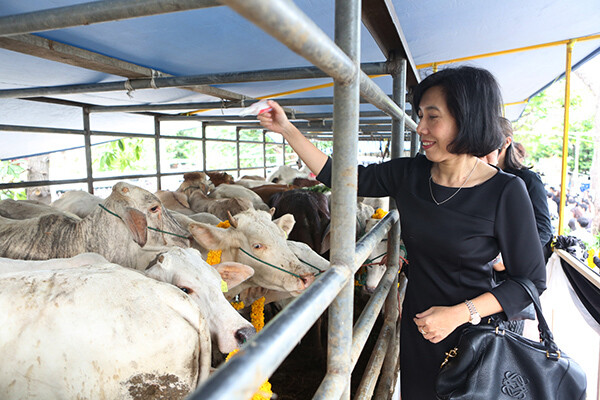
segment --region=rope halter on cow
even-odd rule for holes
[[[190,237],[162,230],[148,226],[147,229],[162,233],[168,234],[174,236],[190,240]],[[101,204],[99,204],[100,208],[101,208],[110,214],[117,217],[123,221],[122,217],[108,209]]]

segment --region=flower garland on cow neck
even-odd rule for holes
[[[265,298],[261,297],[252,304],[251,313],[251,322],[258,333],[264,326],[264,306]],[[267,379],[252,397],[251,400],[266,400],[271,399],[273,393],[271,390],[271,384]],[[206,260],[209,265],[215,265],[221,262],[222,250],[210,250]],[[235,301],[230,304],[237,310],[244,308],[244,303],[241,301]],[[226,229],[230,227],[230,222],[227,220],[218,224],[217,227]],[[240,350],[238,348],[227,355],[226,362],[235,354]]]
[[[376,219],[382,219],[386,214],[387,216],[388,212],[383,210],[384,209],[378,208],[375,212],[371,217],[371,218]]]
[[[221,261],[222,250],[210,250],[207,256],[206,262],[210,265],[215,265],[220,263]],[[245,306],[243,301],[234,301],[230,304],[237,310],[242,310]],[[231,226],[229,221],[225,220],[216,225],[217,227],[225,229],[229,228]]]

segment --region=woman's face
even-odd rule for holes
[[[424,93],[419,105],[418,113],[420,120],[417,128],[417,132],[421,139],[422,147],[428,159],[434,162],[440,162],[457,155],[451,153],[447,150],[447,146],[456,138],[458,130],[455,120],[447,107],[446,99],[442,89],[438,86],[433,86]]]

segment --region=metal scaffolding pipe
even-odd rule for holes
[[[300,46],[294,49],[335,78],[334,89],[334,136],[333,147],[331,211],[331,264],[343,265],[353,272],[355,261],[356,202],[357,192],[357,167],[359,106],[360,19],[361,13],[360,0],[335,0],[335,44],[315,25],[302,13],[297,14],[292,3],[280,11],[291,12],[301,20],[289,27],[279,24],[283,29],[274,28],[273,24],[263,26],[286,36],[287,29],[306,29],[307,41]],[[354,287],[353,282],[348,282],[342,289],[329,308],[327,371],[325,378],[315,394],[314,399],[334,399],[349,400],[350,395],[352,327],[353,323],[353,301]],[[294,42],[289,40],[283,43],[289,46]],[[304,34],[298,35],[304,40]]]
[[[371,297],[354,326],[352,346],[352,367],[355,366],[383,306],[387,296],[398,272],[398,267],[395,265],[388,268],[377,287],[376,291]]]
[[[246,101],[236,100],[217,102],[198,102],[180,103],[158,104],[145,104],[112,106],[90,106],[90,113],[118,112],[156,111],[167,110],[194,110],[203,109],[201,110],[239,108],[246,107],[258,101],[257,99],[248,98]],[[277,102],[284,107],[293,106],[328,105],[333,105],[333,97],[320,97],[308,98],[304,97],[302,98],[288,98],[276,99]],[[360,103],[369,103],[361,97]],[[381,111],[380,114],[387,115]]]
[[[26,13],[0,17],[0,36],[6,36],[59,29],[70,27],[93,24],[103,22],[147,16],[209,7],[220,6],[221,2],[217,0],[104,0]]]
[[[395,328],[390,323],[386,323],[381,330],[375,346],[367,365],[365,371],[355,395],[355,399],[365,400],[367,399],[371,399],[385,356],[391,340],[394,336]]]
[[[246,399],[251,398],[256,389],[272,374],[339,292],[351,279],[352,275],[348,268],[344,266],[334,265],[323,274],[297,298],[280,313],[235,356],[225,365],[220,368],[193,394],[187,399],[191,400],[217,400]]]
[[[315,67],[297,67],[278,69],[239,72],[232,72],[216,74],[209,74],[175,77],[165,77],[145,78],[90,84],[82,84],[16,89],[6,89],[0,90],[0,98],[18,98],[64,94],[94,93],[112,91],[127,91],[142,89],[148,89],[176,87],[251,82],[321,78],[330,78],[327,74]],[[363,66],[370,73],[376,71],[384,74],[387,68],[386,63],[370,63]]]
[[[223,0],[223,2],[297,53],[301,55],[339,82],[347,82],[354,79],[355,67],[349,57],[312,21],[296,6],[290,2],[264,2],[260,0]],[[360,93],[369,102],[393,117],[399,118],[405,113],[362,71],[360,77]],[[407,126],[410,130],[416,130],[416,124],[408,117],[406,120]]]
[[[242,117],[238,115],[169,115],[162,115],[158,118],[162,121],[171,121],[186,120],[212,122],[215,121],[240,121],[243,123],[256,122],[257,118],[253,116]],[[333,118],[333,114],[330,112],[316,113],[301,113],[297,112],[292,117],[290,114],[290,120],[294,121],[312,119],[324,119],[329,120]],[[385,123],[390,123],[391,119],[383,111],[364,111],[360,113],[360,117],[363,118],[388,117],[383,120],[376,120]],[[369,119],[364,121],[369,122]]]

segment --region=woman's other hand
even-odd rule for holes
[[[289,131],[292,126],[291,122],[288,119],[282,107],[276,102],[272,100],[268,100],[268,104],[272,109],[269,111],[259,114],[257,117],[263,127],[267,130],[285,135]]]
[[[468,319],[465,320],[465,308],[463,305],[449,307],[443,306],[434,306],[423,312],[415,315],[417,316],[413,319],[419,331],[425,339],[433,343],[438,343],[444,339],[454,331],[459,326],[468,321]]]

